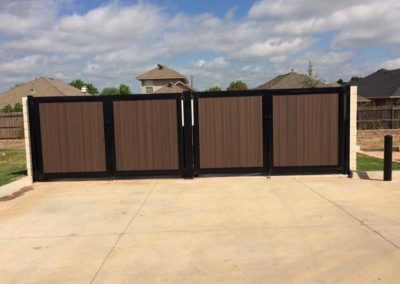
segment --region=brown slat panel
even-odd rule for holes
[[[224,168],[247,167],[263,167],[263,162],[262,97],[237,97],[199,98],[198,112],[199,120],[199,132],[200,164],[200,168]]]
[[[91,172],[99,172],[106,171],[104,133],[103,107],[101,102],[65,102],[61,103],[43,103],[39,104],[40,123],[42,147],[43,165],[43,173]]]
[[[176,100],[164,100],[124,101],[117,101],[113,103],[114,107],[115,151],[116,149],[116,168],[120,171],[151,170],[170,170],[179,169],[179,161]]]
[[[275,167],[286,166],[333,166],[338,164],[338,94],[319,94],[317,95],[299,95],[273,96],[273,158]]]

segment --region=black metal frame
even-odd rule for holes
[[[336,87],[334,88],[292,89],[232,91],[222,92],[208,92],[190,93],[190,92],[156,95],[87,96],[77,97],[28,97],[29,117],[31,145],[33,180],[40,181],[49,179],[115,177],[174,176],[182,176],[186,178],[192,178],[201,174],[259,174],[268,175],[309,174],[329,174],[334,173],[351,174],[349,167],[350,105],[350,87]],[[339,95],[338,121],[339,127],[338,143],[339,151],[339,165],[332,166],[273,167],[273,97],[281,95],[316,94],[326,94],[333,93]],[[198,105],[199,99],[215,97],[238,97],[241,96],[262,96],[263,134],[263,167],[249,168],[201,168],[200,161],[199,130],[199,120]],[[104,133],[105,137],[106,172],[43,173],[42,147],[40,128],[39,103],[80,102],[93,102],[103,102]],[[142,171],[116,171],[113,102],[118,101],[145,100],[159,100],[176,99],[179,164],[179,169]],[[182,126],[182,115],[184,119],[184,126]],[[194,125],[192,125],[192,114],[194,119]]]
[[[98,96],[91,96],[51,97],[28,97],[29,119],[30,126],[31,146],[33,181],[43,181],[52,179],[89,178],[107,177],[111,178],[159,176],[182,176],[184,173],[184,147],[181,106],[182,94],[178,93],[173,93],[162,95],[140,95]],[[43,169],[42,148],[40,128],[39,103],[58,103],[60,102],[102,102],[103,106],[104,133],[105,143],[106,172],[77,172],[55,173],[45,173]],[[113,101],[120,101],[144,100],[176,100],[177,118],[178,151],[179,169],[163,170],[148,170],[126,171],[116,171],[114,124]]]

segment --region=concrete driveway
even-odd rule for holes
[[[304,283],[327,282],[360,283],[400,283],[400,182],[385,182],[334,177],[274,177],[270,179],[263,177],[214,177],[191,180],[167,179],[38,183],[18,197],[0,202],[0,283],[251,283]]]

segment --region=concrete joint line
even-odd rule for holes
[[[123,230],[119,235],[116,241],[107,254],[105,258],[94,275],[90,282],[90,283],[94,283],[95,280],[104,265],[113,251],[120,241],[123,235],[125,235],[125,234],[127,230],[134,220],[139,213],[151,194],[155,187],[158,183],[158,179],[150,189],[142,202],[137,210]]]
[[[317,195],[324,199],[346,214],[352,218],[357,221],[363,226],[364,226],[371,231],[388,243],[390,244],[397,249],[400,250],[400,247],[396,244],[387,238],[379,232],[371,227],[367,224],[355,216],[350,213],[340,206],[331,200],[326,197],[322,194],[318,192],[308,185],[304,183],[305,182],[299,180],[302,184]]]

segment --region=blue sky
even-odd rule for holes
[[[352,76],[364,76],[381,68],[400,68],[400,23],[398,19],[400,4],[398,0],[335,0],[272,0],[188,1],[180,0],[116,1],[94,0],[90,1],[68,0],[26,0],[12,1],[2,0],[0,7],[0,91],[4,91],[18,83],[29,81],[36,77],[47,76],[58,78],[68,82],[76,78],[81,78],[96,85],[100,89],[122,83],[130,84],[134,92],[139,92],[139,85],[135,77],[159,63],[167,65],[194,79],[195,87],[201,90],[216,85],[225,88],[230,81],[240,79],[254,87],[292,69],[304,74],[308,61],[312,61],[316,72],[321,80],[332,82],[340,78],[348,79]]]

